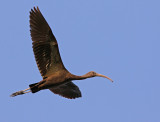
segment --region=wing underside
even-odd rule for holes
[[[68,83],[57,86],[58,87],[50,88],[49,90],[56,94],[60,94],[58,95],[62,96],[66,98],[73,99],[80,97],[81,97],[81,93],[78,87],[79,86],[77,86],[72,82],[68,82]]]

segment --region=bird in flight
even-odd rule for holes
[[[95,72],[91,71],[84,75],[80,76],[74,75],[69,72],[64,66],[59,52],[57,40],[56,39],[52,32],[52,31],[47,22],[40,11],[38,7],[36,8],[34,7],[30,12],[30,34],[31,34],[33,50],[36,62],[39,70],[43,78],[44,79],[37,83],[31,84],[30,83],[29,88],[28,88],[24,90],[18,91],[12,94],[11,97],[12,97],[30,92],[35,93],[41,90],[48,89],[52,92],[66,98],[73,99],[81,97],[81,92],[78,87],[71,81],[76,80],[82,80],[88,78],[95,77],[97,76],[106,78],[113,82],[113,80],[106,76]]]

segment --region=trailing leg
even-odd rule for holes
[[[28,86],[30,87],[24,90],[18,91],[10,95],[12,97],[16,97],[14,96],[25,94],[30,92],[35,93],[41,90],[40,84],[41,85],[47,80],[43,80],[37,83],[31,84]]]

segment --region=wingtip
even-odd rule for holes
[[[38,13],[36,12],[41,13],[39,7],[37,6],[33,6],[35,7],[31,8],[30,14],[34,13]]]
[[[37,10],[40,11],[38,6],[37,5]]]
[[[35,6],[33,7],[34,11],[39,11],[39,7],[37,6]],[[31,8],[31,10],[32,10],[32,9]]]
[[[33,9],[36,10],[36,7],[34,5]]]

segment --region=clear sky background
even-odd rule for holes
[[[1,73],[0,86],[0,121],[3,122],[160,122],[160,0],[49,0],[41,0],[37,1],[29,0],[4,0],[0,2],[0,59],[0,75]],[[32,95],[32,93],[11,98],[9,95],[16,91],[28,88],[28,85],[40,81],[42,78],[38,70],[34,57],[32,49],[32,44],[29,29],[29,10],[35,6],[38,6],[51,27],[53,32],[57,39],[60,49],[61,56],[65,66],[71,73],[78,75],[82,75],[92,70],[110,77],[115,81],[112,84],[109,80],[102,78],[94,78],[73,82],[78,85],[82,93],[82,97],[74,100],[67,99],[54,94],[48,90],[44,90]]]

